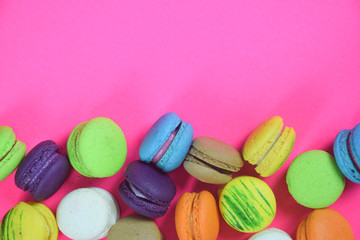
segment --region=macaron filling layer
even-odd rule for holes
[[[352,131],[351,131],[348,136],[347,141],[347,146],[350,158],[352,162],[357,170],[358,171],[360,172],[360,167],[352,150],[351,144],[350,140],[352,136]]]
[[[149,198],[147,197],[138,190],[137,190],[135,186],[130,183],[128,183],[129,186],[132,192],[138,197],[149,200]]]
[[[17,142],[17,140],[15,140],[15,141],[11,147],[5,154],[5,155],[1,157],[0,162],[6,158],[12,150]]]
[[[280,131],[270,146],[264,154],[256,163],[256,165],[259,165],[266,156],[274,146],[276,144],[280,137],[282,133],[281,131]]]
[[[202,164],[214,170],[223,174],[231,174],[234,172],[224,169],[220,168],[210,164],[211,163],[208,163],[197,157],[193,155],[191,155],[193,158],[201,164]],[[187,159],[186,161],[188,161]]]
[[[171,132],[168,138],[162,146],[154,156],[152,159],[152,162],[156,164],[163,156],[169,148],[175,138],[177,133],[178,133],[181,126],[183,122],[181,122],[176,128],[175,130]]]

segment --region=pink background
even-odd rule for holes
[[[80,187],[98,186],[110,191],[119,202],[122,217],[133,213],[118,196],[117,187],[124,178],[125,166],[137,159],[140,143],[150,126],[164,113],[172,111],[194,126],[194,136],[206,135],[225,141],[240,150],[247,136],[260,122],[274,115],[282,116],[286,125],[294,127],[297,137],[293,150],[284,166],[274,175],[264,179],[274,191],[279,206],[272,226],[285,230],[295,239],[297,225],[312,210],[296,204],[288,192],[285,179],[288,166],[297,155],[307,150],[322,149],[332,153],[333,140],[340,130],[354,127],[360,120],[360,2],[355,0],[263,1],[210,1],[206,0],[186,1],[137,1],[19,1],[1,0],[0,5],[0,124],[11,126],[19,139],[25,142],[29,150],[42,140],[53,139],[66,153],[66,141],[72,129],[79,123],[98,116],[110,117],[123,129],[128,143],[128,153],[125,165],[114,177],[103,179],[85,178],[73,170],[67,181],[55,195],[44,202],[54,213],[60,200],[69,192]],[[178,192],[167,214],[155,220],[166,239],[176,239],[174,212],[177,199],[185,191],[208,190],[215,194],[220,186],[201,183],[186,173],[182,166],[169,174],[177,186]],[[345,216],[352,226],[356,239],[360,239],[359,215],[360,186],[347,180],[344,193],[331,207]],[[32,201],[31,196],[15,187],[13,174],[0,183],[0,218],[19,201]],[[246,239],[251,235],[235,231],[222,220],[219,239]],[[236,175],[257,175],[251,166],[246,164]],[[61,233],[59,239],[68,239]]]

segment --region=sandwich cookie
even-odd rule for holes
[[[224,184],[228,182],[232,179],[232,173],[238,172],[243,165],[243,161],[239,152],[235,148],[228,144],[219,140],[213,138],[207,137],[201,136],[203,137],[198,137],[193,140],[188,154],[187,155],[183,164],[186,171],[191,175],[199,180],[203,182],[214,184]]]
[[[16,139],[15,135],[11,127],[5,126],[0,126],[0,181],[4,180],[7,177],[16,169],[21,161],[25,155],[26,151],[26,147],[24,143]]]
[[[25,157],[17,169],[15,177],[15,182],[16,186],[25,191],[28,191],[31,196],[37,201],[41,201],[46,199],[53,195],[62,185],[65,181],[70,171],[70,164],[68,158],[61,154],[57,153],[58,147],[52,140],[48,140],[40,143],[33,148]]]
[[[167,113],[157,120],[147,133],[142,141],[139,152],[140,161],[141,160],[148,163],[152,162],[159,168],[166,172],[172,171],[173,170],[180,166],[189,150],[193,137],[193,129],[191,124],[183,121],[174,113]]]
[[[285,127],[283,131],[283,122],[282,117],[276,116],[266,120],[255,129],[249,136],[245,142],[242,150],[243,158],[251,164],[256,165],[255,170],[263,177],[268,177],[275,173],[285,162],[292,150],[295,140],[295,133],[294,129],[290,127]]]

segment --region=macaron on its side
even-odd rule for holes
[[[124,239],[141,240],[145,239],[160,240],[164,240],[163,236],[154,221],[143,216],[139,215],[130,215],[117,221],[111,228],[106,239],[109,240],[119,240]]]
[[[187,172],[194,177],[203,182],[215,184],[224,184],[228,182],[232,179],[232,173],[240,170],[243,165],[243,161],[239,152],[229,144],[213,138],[201,136],[194,139],[187,155],[184,162],[184,167]]]
[[[230,226],[239,231],[248,233],[260,231],[267,227],[274,219],[276,211],[276,203],[274,194],[268,185],[263,181],[257,178],[248,176],[242,176],[235,178],[225,185],[220,194],[219,207],[222,215],[224,219]]]
[[[81,188],[73,191],[66,195],[60,202],[57,209],[56,216],[57,222],[60,230],[63,234],[72,239],[94,240],[102,238],[106,236],[108,231],[118,218],[119,213],[114,210],[119,208],[112,206],[118,204],[105,195],[99,190],[95,188]],[[111,204],[108,204],[110,200]]]
[[[11,127],[5,126],[0,126],[0,181],[1,181],[10,175],[17,167],[25,155],[26,151],[26,145],[22,142],[16,139],[13,131]]]
[[[193,239],[198,240],[205,239],[212,240],[217,238],[219,231],[219,214],[217,209],[217,205],[215,199],[211,193],[207,191],[203,191],[199,193],[190,193],[186,192],[180,197],[176,206],[175,213],[175,223],[178,236],[180,240],[184,240]]]
[[[285,232],[279,229],[275,228],[268,228],[257,233],[250,238],[248,239],[251,240],[292,240],[292,238]]]
[[[66,156],[57,153],[58,147],[52,140],[48,140],[40,143],[33,148],[25,157],[19,166],[15,176],[15,184],[21,189],[29,192],[31,196],[33,196],[35,200],[40,201],[47,199],[59,189],[65,181],[70,171],[70,164]]]
[[[339,168],[344,175],[351,181],[356,183],[360,183],[360,172],[356,167],[354,163],[351,158],[348,148],[349,137],[351,130],[341,130],[337,135],[334,142],[333,149],[334,154],[336,162]]]
[[[119,171],[125,162],[127,151],[127,147],[125,137],[121,129],[115,122],[108,118],[98,117],[78,125],[70,134],[67,146],[70,162],[75,169],[81,174],[88,177],[93,177],[100,178],[113,176],[115,174]]]
[[[343,191],[345,186],[345,180],[334,159],[329,153],[321,150],[311,150],[301,154],[294,159],[289,168],[287,173],[286,180],[288,187],[290,193],[297,202],[302,205],[309,208],[322,208],[327,207],[334,203],[339,198]]]
[[[254,169],[263,177],[268,177],[275,173],[285,162],[292,150],[295,140],[295,132],[293,128],[287,126],[282,132],[283,124],[282,117],[276,116],[266,120],[253,131],[245,141],[242,151],[244,160],[249,162],[251,164],[258,166]]]

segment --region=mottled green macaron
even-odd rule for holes
[[[276,202],[274,194],[268,185],[263,181],[257,178],[249,176],[242,176],[235,178],[225,185],[220,194],[219,205],[220,211],[224,219],[230,226],[239,231],[248,233],[257,232],[267,227],[274,219],[276,211]]]
[[[84,122],[78,125],[71,133],[68,140],[67,145],[68,156],[71,164],[78,172],[84,176],[98,178],[109,177],[117,173],[123,165],[125,161],[127,153],[127,147],[125,137],[121,129],[115,122],[108,118],[98,117],[88,121]]]
[[[301,154],[294,159],[289,168],[287,173],[286,180],[288,187],[290,193],[299,204],[309,208],[322,208],[327,207],[334,203],[339,198],[343,191],[345,186],[345,179],[338,167],[333,156],[326,152],[321,150],[311,150]]]
[[[5,126],[0,126],[0,181],[1,181],[10,175],[17,167],[25,155],[26,151],[26,147],[24,143],[16,139],[15,135],[11,127]]]

